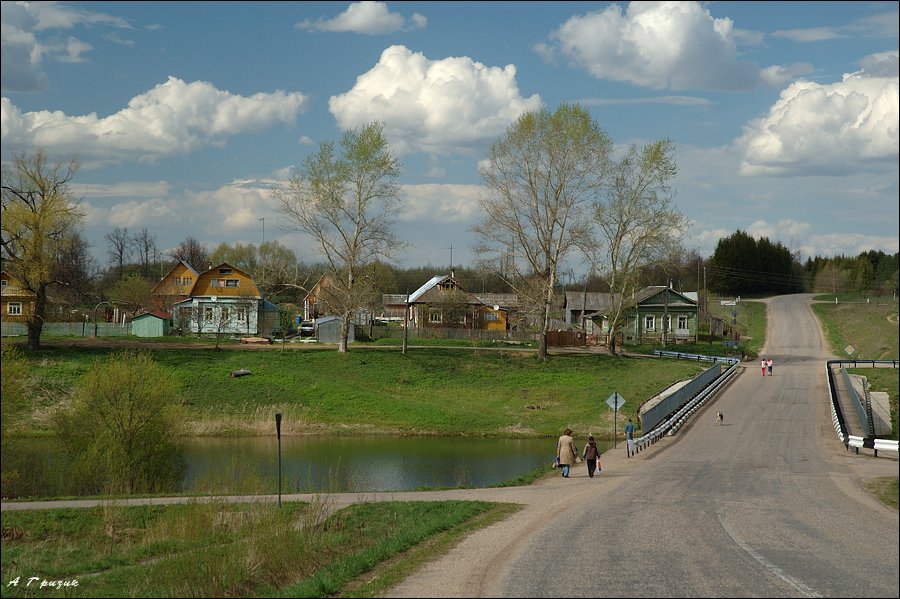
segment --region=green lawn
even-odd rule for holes
[[[188,411],[187,435],[269,434],[276,411],[284,414],[284,434],[324,432],[510,436],[515,435],[557,436],[567,426],[579,434],[596,433],[611,439],[613,415],[604,402],[616,390],[627,402],[620,418],[634,417],[639,404],[676,381],[692,378],[705,366],[691,362],[666,359],[579,354],[556,355],[541,364],[532,352],[422,348],[403,355],[396,349],[357,348],[344,355],[334,351],[296,349],[284,351],[273,348],[263,350],[147,349],[182,384]],[[111,350],[58,347],[26,353],[32,371],[34,411],[20,433],[49,432],[47,414],[62,403],[93,362]],[[252,375],[232,379],[230,372],[244,368]]]
[[[374,596],[396,582],[414,566],[439,554],[466,532],[504,518],[519,509],[513,505],[482,502],[439,501],[433,502],[358,503],[326,517],[325,504],[249,504],[199,503],[164,506],[123,507],[112,504],[99,508],[3,512],[2,597],[193,597],[262,596],[321,597],[348,593],[352,596]],[[61,588],[40,585],[44,582],[67,584]]]

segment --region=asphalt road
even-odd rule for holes
[[[758,363],[752,363],[685,428],[632,459],[625,459],[621,448],[603,455],[604,473],[591,481],[580,467],[576,477],[565,480],[555,476],[518,498],[527,507],[505,521],[471,535],[449,553],[390,591],[387,596],[611,597],[898,597],[898,513],[870,497],[862,488],[864,478],[899,474],[897,459],[849,453],[837,439],[830,418],[824,361],[830,358],[806,296],[784,296],[769,300],[768,343],[764,355],[774,358],[774,376],[762,378]],[[715,412],[724,412],[724,425],[716,423]]]

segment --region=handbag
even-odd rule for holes
[[[580,457],[576,455],[575,458],[575,462],[576,464],[580,464],[582,461],[581,457]]]

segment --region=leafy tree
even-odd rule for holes
[[[110,299],[127,310],[130,314],[132,318],[136,316],[152,304],[152,298],[151,291],[154,284],[138,274],[131,274],[126,276],[119,281],[110,289],[109,294]]]
[[[560,265],[569,254],[592,243],[592,226],[589,209],[602,190],[612,150],[612,142],[607,134],[595,123],[586,109],[577,105],[562,104],[552,113],[545,108],[524,113],[492,146],[481,175],[490,193],[481,199],[484,218],[474,229],[480,240],[477,250],[486,263],[494,264],[507,283],[541,310],[539,357],[543,362],[547,356],[547,339]]]
[[[591,257],[592,263],[600,264],[614,299],[608,315],[610,328],[609,351],[615,355],[617,333],[624,324],[624,316],[634,294],[641,286],[640,274],[647,268],[670,262],[682,253],[681,242],[690,223],[674,206],[670,183],[677,173],[674,146],[670,140],[664,139],[648,144],[639,149],[633,144],[621,159],[612,167],[605,200],[597,204],[595,217],[600,233],[600,255]]]
[[[708,263],[709,277],[708,285],[711,290],[730,295],[746,295],[797,292],[803,290],[803,280],[800,267],[789,249],[779,242],[772,243],[765,236],[757,240],[745,232],[739,230],[730,236],[719,240],[713,255]]]
[[[73,460],[73,479],[83,492],[125,493],[167,491],[182,478],[185,466],[182,451],[176,441],[183,420],[181,389],[176,379],[146,353],[118,352],[95,362],[76,387],[71,406],[55,416],[54,425]]]
[[[396,180],[400,172],[400,163],[388,145],[381,123],[374,123],[344,133],[338,155],[332,142],[323,142],[316,153],[307,157],[301,170],[293,174],[286,185],[276,189],[273,194],[291,227],[310,236],[325,264],[330,283],[324,290],[321,298],[332,312],[341,316],[339,352],[346,352],[351,315],[355,310],[368,304],[371,294],[375,292],[374,282],[368,274],[371,263],[380,258],[391,259],[404,245],[392,230],[400,204],[400,190]]]
[[[0,224],[2,231],[2,255],[4,266],[23,288],[35,294],[34,306],[26,321],[29,349],[36,350],[40,348],[40,339],[47,308],[48,289],[55,281],[60,255],[65,244],[81,222],[83,215],[73,198],[69,185],[78,170],[78,164],[74,159],[65,164],[60,163],[50,164],[44,152],[40,150],[31,155],[21,154],[15,156],[12,167],[3,169],[2,186],[2,218]]]

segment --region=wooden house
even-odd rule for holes
[[[174,305],[175,326],[181,328],[183,332],[204,333],[217,333],[254,335],[259,333],[260,314],[265,308],[259,289],[249,274],[227,263],[223,263],[197,275],[197,279],[190,292],[188,298]]]
[[[331,275],[325,272],[303,299],[303,320],[310,321],[314,321],[319,318],[328,315],[333,315],[333,311],[329,309],[327,301],[328,295],[328,288],[331,282]]]
[[[33,312],[37,294],[22,287],[19,281],[3,270],[0,274],[0,297],[2,301],[0,316],[4,322],[17,322],[22,323],[26,322]]]
[[[665,341],[671,343],[692,343],[698,340],[699,314],[697,292],[679,292],[667,286],[651,286],[643,289],[635,295],[633,307],[628,311],[628,321],[622,331],[625,341],[637,343],[661,343]]]
[[[407,303],[409,310],[409,318],[410,326],[424,328],[450,328],[455,327],[506,332],[508,328],[508,310],[498,304],[487,304],[476,295],[461,289],[452,274],[435,276],[409,296]]]
[[[154,306],[158,309],[165,311],[172,310],[174,305],[189,298],[192,290],[199,277],[198,273],[187,261],[181,260],[172,267],[169,271],[151,290]]]

